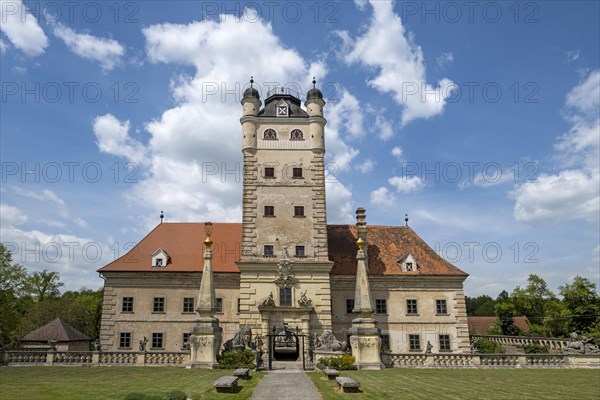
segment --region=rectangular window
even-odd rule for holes
[[[215,298],[216,302],[215,304],[216,308],[215,312],[222,313],[223,311],[223,299],[221,298]]]
[[[302,168],[298,167],[294,167],[293,170],[293,178],[301,178],[303,177],[303,173]]]
[[[187,332],[182,334],[182,349],[184,350],[188,350],[190,347],[190,341],[191,333]]]
[[[122,332],[120,333],[119,344],[119,348],[127,348],[127,349],[131,348],[131,333],[129,332]]]
[[[264,245],[264,256],[270,257],[274,256],[274,252],[273,245]]]
[[[183,298],[183,312],[186,313],[193,313],[194,311],[194,298],[190,297],[187,297]]]
[[[387,314],[387,303],[386,299],[376,299],[375,302],[375,310],[376,314]]]
[[[444,315],[448,314],[447,311],[447,305],[446,300],[436,300],[436,314]]]
[[[383,334],[379,337],[381,337],[381,349],[385,351],[386,350],[390,350],[390,338],[388,334]]]
[[[161,313],[165,311],[165,298],[163,297],[154,297],[153,302],[153,312],[157,313]]]
[[[264,216],[275,216],[274,211],[274,206],[264,206]]]
[[[408,299],[407,301],[406,299],[407,313],[407,314],[412,315],[418,315],[417,300],[415,299]]]
[[[450,335],[439,335],[439,350],[442,351],[449,351],[451,350],[450,343]]]
[[[346,299],[346,314],[350,314],[353,313],[354,306],[355,302],[355,299]]]
[[[294,206],[294,216],[297,217],[304,217],[304,206]]]
[[[152,333],[152,349],[163,349],[164,347],[164,334],[162,333],[158,333],[154,332],[156,333]]]
[[[305,246],[301,245],[297,245],[295,248],[295,256],[298,257],[304,257],[305,255]]]
[[[292,304],[292,289],[290,288],[285,287],[281,287],[279,291],[280,293],[280,306],[291,306]]]
[[[132,297],[123,297],[122,300],[122,312],[133,312],[134,300],[134,298]]]
[[[275,176],[274,170],[275,171],[274,167],[265,167],[264,172],[264,177],[267,178],[274,178]]]
[[[415,334],[410,334],[409,337],[409,347],[410,351],[419,351],[420,349],[420,336]]]

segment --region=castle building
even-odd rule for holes
[[[356,282],[358,239],[363,240],[375,319],[381,331],[382,349],[394,353],[425,352],[429,346],[433,352],[463,353],[470,351],[463,284],[468,275],[440,257],[408,226],[367,226],[365,209],[357,209],[357,225],[327,225],[324,155],[326,138],[323,94],[314,87],[308,91],[303,108],[299,95],[288,89],[277,88],[268,93],[263,107],[258,91],[250,85],[242,98],[243,214],[241,223],[213,223],[211,229],[216,305],[224,340],[231,339],[242,326],[250,327],[254,335],[264,335],[283,329],[303,335],[319,335],[330,329],[339,340],[346,341],[354,317],[354,292]],[[180,351],[185,348],[196,317],[195,312],[202,273],[205,231],[205,223],[161,223],[126,254],[98,270],[105,281],[101,334],[102,349],[108,351],[137,351],[139,342],[147,339],[147,351]]]

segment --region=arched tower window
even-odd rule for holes
[[[303,133],[302,131],[298,129],[293,129],[290,135],[290,140],[303,140]]]
[[[266,129],[264,132],[264,134],[263,139],[268,140],[276,140],[277,138],[277,134],[275,130],[271,129]]]

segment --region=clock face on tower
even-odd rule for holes
[[[287,106],[285,105],[278,105],[277,108],[277,115],[280,116],[287,116]]]

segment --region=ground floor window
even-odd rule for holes
[[[420,349],[420,337],[419,335],[411,334],[409,336],[409,347],[410,351],[419,351]]]
[[[163,349],[164,347],[164,334],[162,333],[158,333],[154,332],[156,333],[152,333],[152,348],[155,349]]]

